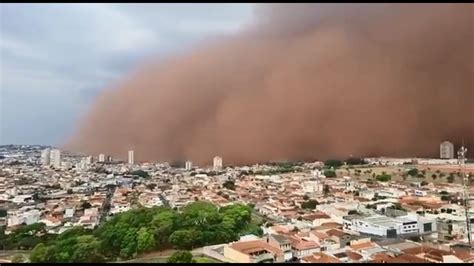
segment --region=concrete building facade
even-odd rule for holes
[[[443,159],[453,159],[454,157],[454,144],[448,141],[443,141],[440,145],[440,158]]]

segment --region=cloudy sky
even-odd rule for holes
[[[238,30],[251,20],[253,7],[249,4],[0,4],[0,144],[59,144],[74,128],[75,122],[87,109],[94,97],[103,89],[130,71],[147,57],[171,54],[208,38],[230,34]]]

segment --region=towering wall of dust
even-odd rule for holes
[[[189,159],[201,164],[210,163],[214,155],[221,155],[226,163],[239,164],[273,160],[382,155],[391,156],[431,156],[439,154],[439,143],[446,138],[458,143],[463,138],[474,151],[474,18],[472,4],[343,4],[264,4],[256,7],[256,23],[238,35],[201,46],[184,55],[169,58],[164,62],[150,64],[135,72],[118,87],[104,92],[97,100],[79,125],[76,133],[65,147],[92,154],[106,153],[124,157],[128,149],[134,149],[138,160],[162,160]]]

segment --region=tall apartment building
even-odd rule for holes
[[[43,150],[41,154],[41,163],[42,165],[46,165],[49,166],[50,162],[50,151],[52,151],[48,148],[44,150]]]
[[[56,149],[52,149],[50,152],[50,166],[51,164],[54,168],[58,168],[58,170],[61,166],[61,154],[60,150]]]
[[[215,158],[214,156],[213,162],[213,166],[214,170],[217,170],[222,169],[223,164],[222,162],[222,158],[218,156],[216,156]]]
[[[192,165],[193,166],[191,161],[186,161],[185,164],[185,169],[189,171],[190,170],[192,169]]]
[[[128,164],[134,164],[134,152],[133,150],[129,150],[128,153]]]
[[[448,141],[443,141],[440,145],[440,158],[443,159],[453,159],[454,157],[454,144]]]
[[[105,154],[99,154],[98,158],[98,162],[105,162]]]

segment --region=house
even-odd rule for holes
[[[271,235],[266,236],[266,241],[271,245],[283,251],[284,255],[284,260],[286,261],[290,261],[293,257],[291,241],[287,236],[283,235],[273,234],[269,234]]]
[[[316,252],[318,253],[314,253],[308,256],[306,256],[301,259],[301,263],[342,263],[342,261],[331,255],[324,253]]]
[[[304,215],[301,217],[303,221],[307,221],[307,222],[311,223],[312,227],[316,227],[321,225],[325,223],[333,222],[333,221],[330,216],[322,212],[315,212],[317,213],[313,213],[305,215]]]
[[[274,247],[262,240],[256,240],[254,241],[235,242],[228,245],[224,246],[224,257],[233,261],[240,263],[249,263],[272,262],[284,262],[284,256],[283,251],[279,249]]]
[[[301,258],[309,255],[315,252],[319,252],[320,250],[320,245],[316,242],[311,240],[307,240],[303,239],[298,236],[294,235],[288,235],[289,240],[290,238],[293,257],[296,258],[302,259]]]
[[[328,230],[326,233],[329,237],[331,239],[337,243],[338,244],[340,248],[350,245],[350,242],[352,238],[353,237],[349,234],[340,230],[334,229],[330,229],[332,230]]]

